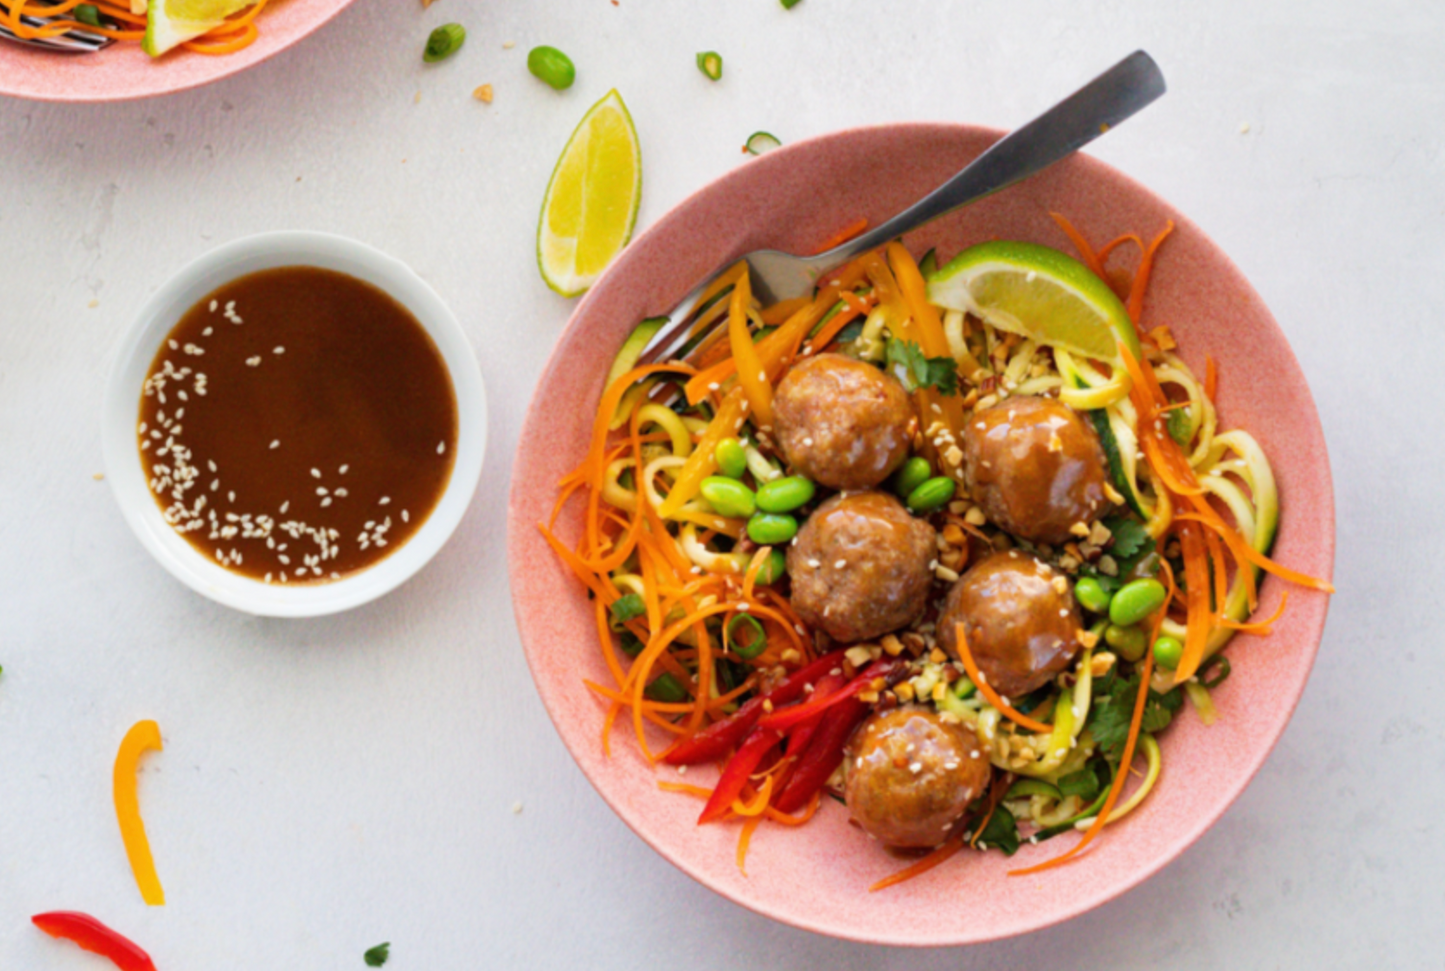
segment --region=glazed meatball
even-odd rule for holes
[[[1012,534],[1038,543],[1059,544],[1069,540],[1074,525],[1091,523],[1107,505],[1105,457],[1093,429],[1073,409],[1051,398],[1025,396],[1007,399],[974,415],[965,427],[963,447],[966,481],[971,494],[990,520]]]
[[[939,845],[969,804],[986,790],[990,777],[990,762],[974,731],[965,725],[945,723],[933,710],[913,705],[871,715],[855,733],[849,746],[844,797],[854,820],[867,832],[888,846],[903,848],[927,848]]]
[[[774,423],[777,441],[791,467],[823,486],[841,490],[869,489],[879,484],[905,460],[916,423],[912,402],[900,382],[874,366],[837,354],[822,354],[807,359],[792,368],[779,383],[774,400]]]
[[[925,610],[932,580],[929,563],[936,554],[936,531],[924,520],[913,517],[893,495],[872,491],[832,496],[810,516],[787,551],[788,572],[792,580],[792,603],[801,618],[843,644],[866,640],[903,627],[917,619]]]
[[[1067,667],[1082,646],[1079,640],[1081,617],[1066,576],[1033,555],[1017,551],[994,552],[967,571],[950,590],[936,628],[940,647],[957,658],[956,624],[963,622],[971,656],[990,686],[1005,697],[1018,697],[1038,688]]]

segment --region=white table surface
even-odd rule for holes
[[[1439,820],[1445,785],[1439,573],[1441,473],[1445,471],[1445,6],[1403,0],[1128,4],[1110,0],[932,2],[807,0],[788,14],[773,0],[715,2],[438,0],[361,0],[316,36],[244,75],[183,95],[101,108],[0,101],[0,817],[0,968],[98,970],[105,962],[43,937],[26,918],[48,908],[89,910],[143,942],[162,969],[354,969],[368,945],[393,941],[391,969],[693,967],[697,968],[1440,967],[1445,946],[1445,844]],[[1171,94],[1090,149],[1188,211],[1241,265],[1280,320],[1314,389],[1332,454],[1339,518],[1338,594],[1313,679],[1281,744],[1245,795],[1199,843],[1146,885],[1070,924],[968,950],[917,952],[851,945],[791,929],[732,905],[674,870],[618,821],[575,768],[538,702],[516,635],[507,586],[503,515],[512,453],[536,377],[572,306],[542,286],[532,258],[537,209],[553,162],[584,109],[614,85],[634,112],[646,164],[640,227],[738,163],[743,137],[762,127],[789,141],[855,124],[952,118],[1009,127],[1140,45],[1160,60]],[[249,618],[201,599],[162,572],[127,530],[100,473],[100,392],[117,340],[147,295],[181,265],[224,240],[284,227],[354,235],[408,262],[448,300],[473,340],[491,395],[491,442],[479,494],[453,540],[417,578],[385,599],[337,618],[293,623]],[[146,909],[124,859],[109,794],[110,765],[124,729],[143,716],[159,720],[167,748],[143,763],[142,807],[169,904]],[[525,74],[526,49],[551,42],[575,57],[579,82],[559,95]],[[419,55],[429,29],[451,19],[468,26],[467,46],[446,64],[424,67]],[[725,80],[710,85],[692,64],[704,48],[724,53]],[[485,81],[497,90],[490,107],[469,97]]]

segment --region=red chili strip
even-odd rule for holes
[[[804,692],[806,685],[816,682],[834,668],[843,664],[845,651],[836,651],[811,662],[783,681],[769,693],[751,699],[730,716],[715,723],[680,741],[661,758],[668,765],[689,765],[715,761],[722,758],[738,746],[765,713],[765,701],[776,707],[797,700]]]
[[[698,825],[718,820],[726,816],[735,799],[739,797],[748,780],[767,754],[773,750],[783,738],[782,734],[774,730],[758,728],[751,733],[727,763],[718,783],[698,819]]]
[[[786,786],[773,804],[778,811],[791,814],[805,806],[814,795],[821,791],[844,757],[844,747],[855,729],[867,716],[872,706],[849,695],[825,711],[823,718]]]
[[[82,913],[61,911],[34,915],[31,919],[38,928],[53,937],[68,939],[83,949],[107,958],[123,971],[156,971],[153,961],[140,947],[92,917]]]
[[[825,710],[859,693],[869,686],[875,679],[884,678],[893,671],[898,662],[891,660],[878,660],[839,690],[827,696],[815,690],[813,697],[805,703],[775,712],[759,720],[760,727],[782,730],[805,720],[817,712]]]

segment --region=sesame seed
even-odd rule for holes
[[[839,559],[833,564],[835,569],[844,569],[847,565],[846,559]]]
[[[284,502],[283,502],[279,509],[280,514],[285,514],[289,506],[289,500]]]
[[[380,498],[380,499],[378,504],[384,506],[389,504],[391,500],[389,496],[384,496]]]
[[[409,514],[407,510],[402,510],[401,514],[401,518],[403,522],[409,522]]]
[[[235,499],[235,495],[234,491],[228,491],[228,502],[234,503]]]
[[[821,566],[821,562],[816,559],[811,559],[806,562],[808,566],[813,569],[817,569]]]
[[[344,488],[337,488],[333,494],[338,497],[345,497],[348,495],[348,491]]]
[[[273,353],[277,355],[284,354],[285,350],[283,346],[278,346],[273,349]]]
[[[346,474],[350,465],[344,464],[339,467],[339,474]]]
[[[218,305],[218,301],[214,299],[210,301],[209,307],[209,311],[213,313],[217,310]]]
[[[445,441],[443,441],[438,443],[437,450],[437,454],[441,455],[445,453],[446,445]]]
[[[269,448],[274,450],[278,448],[280,444],[279,440],[273,440],[270,444]]]
[[[332,497],[328,496],[321,500],[320,507],[329,507],[332,503]]]
[[[328,490],[324,487],[317,487],[316,492],[318,496],[323,496],[323,497],[328,495]]]

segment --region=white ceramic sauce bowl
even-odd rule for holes
[[[320,616],[350,609],[380,597],[410,578],[442,547],[457,526],[473,496],[483,464],[487,431],[486,393],[475,355],[457,320],[433,289],[406,265],[365,244],[343,237],[319,232],[287,231],[256,235],[228,243],[201,256],[174,275],[145,304],[123,341],[109,377],[104,402],[102,442],[107,479],[127,521],[144,547],[177,579],[212,600],[251,614],[278,617]],[[428,333],[441,354],[456,394],[458,429],[454,466],[443,495],[421,528],[406,542],[373,566],[327,584],[270,585],[230,571],[201,553],[166,522],[151,490],[141,459],[137,434],[142,388],[158,348],[183,315],[214,289],[248,273],[285,266],[312,266],[345,273],[383,290],[408,310]]]

